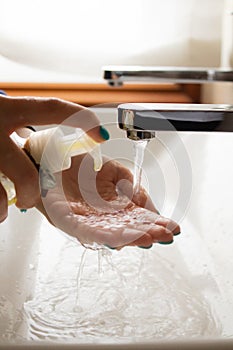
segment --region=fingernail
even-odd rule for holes
[[[102,126],[100,126],[99,132],[101,136],[104,140],[108,140],[110,137],[109,132]]]
[[[116,250],[116,248],[114,248],[106,244],[104,246],[112,250]]]
[[[21,214],[22,213],[26,213],[27,211],[27,209],[20,209]]]
[[[166,242],[158,241],[158,243],[164,245],[168,245],[173,243],[173,240]]]
[[[138,246],[139,248],[144,249],[149,249],[154,245],[149,245],[151,246]]]
[[[181,235],[179,234],[182,232],[177,232],[179,233],[174,233],[173,236]]]

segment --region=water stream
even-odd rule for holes
[[[81,282],[84,266],[85,262],[86,250],[84,250],[82,254],[80,263],[78,269],[77,276],[76,281],[77,279],[77,286],[76,295],[75,308],[77,311],[80,305],[79,304],[80,293],[81,287]]]
[[[144,158],[144,154],[146,147],[148,143],[148,140],[141,140],[143,141],[138,141],[134,142],[133,146],[134,148],[134,180],[133,184],[134,190],[134,195],[135,195],[139,194],[140,190],[142,174],[142,166]]]

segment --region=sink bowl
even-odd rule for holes
[[[158,132],[155,139],[150,141],[145,152],[142,180],[162,215],[174,218],[180,224],[182,231],[171,246],[154,245],[150,250],[128,247],[116,252],[106,249],[97,251],[87,250],[78,243],[51,225],[34,209],[22,214],[14,207],[10,207],[8,219],[0,225],[0,349],[74,349],[174,349],[213,349],[218,348],[229,349],[233,347],[233,257],[232,250],[233,242],[231,209],[233,188],[233,167],[231,154],[233,147],[233,136],[229,133],[180,133]],[[111,134],[111,139],[102,146],[103,153],[122,162],[133,170],[133,141],[128,140],[123,131],[116,128],[117,113],[115,109],[105,108],[95,108],[96,113]]]

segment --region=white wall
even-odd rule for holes
[[[101,77],[101,66],[111,64],[176,65],[174,66],[219,66],[221,59],[222,22],[223,0],[84,0],[33,0],[10,0],[6,1],[0,0],[0,80],[77,80],[95,80]]]
[[[224,0],[224,8],[222,26],[222,35],[221,56],[221,66],[224,68],[233,68],[233,0]],[[203,90],[203,102],[210,103],[226,103],[233,104],[233,83],[219,83],[217,84],[210,84],[205,86]]]

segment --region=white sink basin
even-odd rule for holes
[[[24,214],[19,213],[17,209],[12,207],[7,221],[0,226],[0,349],[13,349],[27,346],[36,350],[38,342],[42,349],[60,348],[65,349],[74,348],[83,349],[92,348],[151,349],[156,345],[156,349],[188,348],[195,349],[219,348],[219,341],[223,348],[233,348],[233,232],[232,223],[233,166],[232,162],[233,134],[199,134],[185,133],[177,135],[159,133],[157,139],[151,141],[146,151],[143,169],[143,181],[162,215],[174,217],[181,224],[182,232],[171,246],[154,245],[152,249],[126,248],[119,252],[107,250],[103,253],[85,249],[49,224],[33,209]],[[104,153],[123,162],[131,168],[133,163],[133,149],[131,141],[126,139],[123,131],[116,128],[116,110],[103,109],[97,112],[102,121],[111,132],[111,140],[102,146]]]

